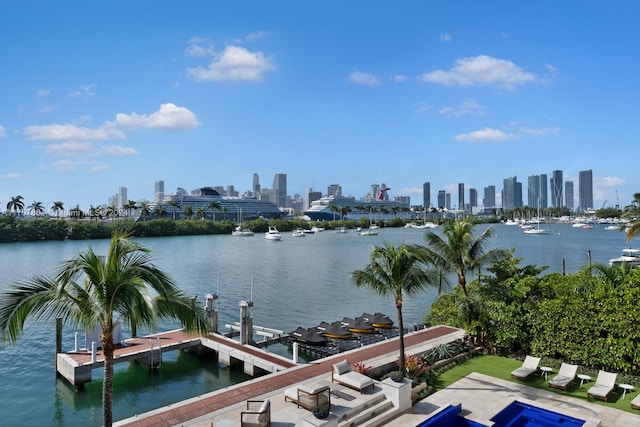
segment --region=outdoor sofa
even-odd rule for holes
[[[351,370],[351,366],[346,359],[345,360],[333,365],[332,374],[332,382],[336,382],[353,389],[361,392],[368,387],[374,387],[374,383],[373,379],[363,374]]]
[[[271,410],[270,399],[264,400],[250,400],[246,402],[247,406],[246,411],[241,411],[241,427],[267,427],[271,425]]]
[[[310,411],[326,406],[330,406],[330,386],[317,386],[313,385],[297,385],[285,390],[285,402],[290,401],[296,403],[298,407],[302,407]]]

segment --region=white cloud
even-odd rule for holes
[[[165,103],[160,106],[159,110],[153,113],[139,115],[136,113],[129,114],[117,113],[115,122],[109,123],[113,126],[121,129],[132,130],[143,127],[168,131],[173,131],[191,129],[195,128],[199,125],[196,115],[188,109],[184,107],[179,107],[172,103]]]
[[[185,54],[190,57],[211,57],[215,56],[216,52],[213,45],[205,39],[194,37],[187,42],[188,44],[186,49]]]
[[[97,140],[120,139],[124,138],[123,132],[119,130],[108,126],[95,129],[86,127],[82,127],[72,124],[55,124],[51,125],[36,125],[28,126],[24,132],[27,138],[31,140],[58,141],[86,141]]]
[[[374,75],[370,73],[364,73],[356,71],[350,74],[347,79],[350,82],[356,84],[370,86],[376,86],[380,84],[379,79]]]
[[[497,129],[485,128],[483,130],[479,130],[464,134],[460,134],[455,137],[455,140],[469,142],[474,143],[483,142],[500,141],[504,141],[518,138],[514,135],[511,135]]]
[[[87,170],[90,172],[99,172],[105,170],[109,170],[111,167],[109,165],[105,164],[97,164],[93,166],[92,166]]]
[[[5,179],[21,179],[26,177],[21,173],[17,172],[12,172],[14,173],[9,173],[2,175],[2,178]]]
[[[87,165],[87,161],[77,160],[60,160],[53,163],[54,170],[62,172],[71,172],[76,170],[83,166]]]
[[[261,81],[265,73],[274,69],[273,59],[265,56],[263,52],[251,52],[242,47],[229,45],[220,54],[214,51],[208,52],[213,58],[208,68],[201,67],[189,68],[186,70],[187,76],[197,81],[207,81],[211,80],[224,82],[235,81]]]
[[[0,125],[0,139],[5,138],[6,136],[6,130],[4,126],[2,125]]]
[[[94,85],[90,84],[91,85],[79,85],[78,88],[70,93],[69,96],[74,97],[90,97],[95,95],[95,93],[92,89],[94,88]]]
[[[135,155],[139,152],[133,148],[119,145],[113,145],[109,146],[104,146],[100,148],[99,153],[102,154],[117,157],[123,157],[128,156]]]
[[[454,107],[443,107],[439,112],[444,115],[448,116],[457,117],[469,115],[484,115],[485,111],[484,106],[478,103],[473,99],[466,99],[456,106]]]
[[[539,128],[534,128],[520,127],[518,130],[520,133],[531,136],[541,136],[558,135],[560,132],[560,128],[556,126],[557,127]]]
[[[452,40],[452,36],[449,34],[444,33],[446,34],[440,34],[440,40],[444,42],[451,42]]]
[[[397,75],[393,76],[393,81],[396,83],[402,83],[406,81],[407,81],[407,77],[404,75],[398,74],[400,75]]]
[[[620,177],[607,176],[605,177],[594,177],[594,184],[599,187],[618,187],[622,186],[626,183],[625,179]]]
[[[438,70],[424,74],[419,77],[421,81],[450,86],[460,86],[464,87],[473,86],[495,86],[511,90],[515,89],[518,86],[533,82],[537,80],[534,74],[526,72],[511,61],[495,58],[485,55],[462,58],[457,60],[451,70]]]
[[[80,142],[72,141],[68,141],[57,144],[49,144],[45,149],[46,153],[61,156],[78,155],[90,152],[93,148],[93,145],[89,142],[84,141]]]

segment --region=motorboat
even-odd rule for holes
[[[265,238],[269,240],[273,240],[277,241],[281,240],[282,236],[275,226],[269,226],[268,230],[265,234]]]
[[[363,229],[358,233],[362,236],[374,236],[378,235],[378,231],[379,230],[370,228],[368,229]]]
[[[640,248],[626,248],[622,250],[623,254],[619,257],[615,258],[609,260],[609,266],[622,266],[623,264],[629,267],[635,267],[640,266]]]
[[[334,229],[334,233],[346,233],[347,231],[346,227],[342,226],[340,227],[336,227],[338,228]]]
[[[532,227],[530,228],[525,228],[523,231],[524,234],[533,235],[551,235],[554,233],[550,230],[544,229],[542,229],[538,227]]]
[[[242,236],[240,237],[253,236],[254,232],[249,229],[241,227],[243,225],[239,225],[232,231],[232,235],[235,236]]]
[[[313,226],[311,229],[312,232],[316,233],[324,231],[326,229],[323,227]]]
[[[305,233],[301,228],[297,228],[292,231],[292,236],[295,237],[305,237],[306,234]]]

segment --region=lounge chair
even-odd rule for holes
[[[522,366],[511,372],[511,378],[517,378],[522,380],[526,380],[529,376],[537,372],[539,363],[542,358],[527,355],[522,365]]]
[[[251,400],[247,401],[247,410],[241,412],[241,427],[267,427],[271,425],[271,416],[270,399],[264,400]]]
[[[285,390],[285,402],[290,401],[296,403],[298,407],[302,407],[310,411],[312,411],[317,408],[329,405],[330,407],[330,386],[301,385],[295,386]]]
[[[346,359],[345,360],[333,365],[332,374],[332,382],[337,382],[348,387],[359,391],[362,393],[365,388],[370,387],[374,388],[374,383],[373,379],[363,374],[351,370],[351,367]]]
[[[575,380],[576,375],[578,366],[576,365],[566,363],[562,362],[561,366],[557,375],[551,379],[548,383],[549,387],[554,388],[561,389],[567,391],[568,386]]]
[[[602,399],[606,402],[608,399],[608,395],[614,390],[617,377],[617,373],[612,373],[600,370],[597,377],[595,384],[587,392],[587,397],[592,397]]]
[[[639,394],[630,402],[631,408],[636,409],[640,409],[640,394]]]

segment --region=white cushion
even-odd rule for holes
[[[333,365],[334,371],[337,375],[341,375],[350,371],[350,366],[346,359],[343,361]]]
[[[258,412],[264,413],[265,412],[269,409],[270,404],[270,400],[268,399],[265,399],[260,407]]]

